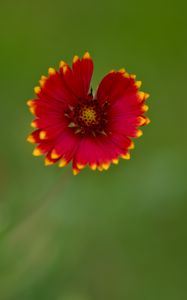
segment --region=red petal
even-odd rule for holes
[[[62,156],[67,160],[65,161],[70,161],[72,158],[75,152],[80,140],[79,136],[75,134],[74,133],[71,129],[68,129],[65,131],[59,136],[58,141],[57,140],[55,147],[54,145],[53,153],[58,156]]]
[[[74,157],[74,165],[80,164],[83,165],[89,164],[90,165],[96,164],[97,165],[101,165],[101,164],[110,162],[113,159],[119,156],[120,153],[122,153],[121,149],[115,144],[114,144],[112,140],[105,136],[101,136],[96,138],[88,136],[83,138],[82,139]]]
[[[42,92],[38,93],[39,98],[44,99],[48,98],[47,97],[51,99],[51,101],[54,99],[58,101],[60,101],[65,104],[63,105],[69,105],[67,104],[73,105],[77,100],[74,94],[68,89],[66,85],[62,79],[62,75],[57,72],[56,73],[49,76],[42,85],[41,87],[41,91]]]
[[[78,93],[79,97],[86,99],[89,93],[90,86],[90,82],[92,77],[93,71],[93,62],[90,56],[86,52],[81,61],[76,55],[74,58],[72,68],[73,72],[73,76],[74,80],[77,84],[76,88]]]
[[[131,92],[135,92],[137,91],[137,87],[135,85],[135,81],[132,77],[126,76],[126,73],[116,72],[112,72],[108,74],[107,74],[102,80],[98,88],[96,95],[96,99],[101,103],[108,101],[112,104],[113,103],[121,97],[127,93]]]

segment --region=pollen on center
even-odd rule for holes
[[[93,107],[89,107],[85,106],[82,110],[79,117],[84,123],[88,126],[92,124],[96,124],[97,122],[97,114],[94,108]]]

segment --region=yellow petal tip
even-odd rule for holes
[[[98,165],[97,167],[100,172],[103,171],[103,166],[102,165]]]
[[[141,137],[143,135],[143,131],[139,129],[138,129],[136,133],[136,137]]]
[[[141,126],[145,124],[146,120],[144,117],[140,116],[138,118],[138,126]]]
[[[46,137],[47,135],[45,131],[41,131],[39,135],[40,139],[42,140],[46,139]]]
[[[97,165],[95,164],[91,164],[90,167],[94,172],[97,168]]]
[[[59,163],[59,167],[63,167],[67,165],[67,161],[63,158],[62,158]]]
[[[62,60],[61,60],[59,66],[61,68],[62,68],[67,64]]]
[[[148,125],[151,121],[147,116],[146,119],[145,124]]]
[[[54,162],[50,160],[46,157],[44,163],[45,166],[48,166],[53,164]]]
[[[147,112],[149,108],[145,103],[142,107],[143,112]]]
[[[135,80],[136,79],[136,75],[135,74],[131,74],[130,77],[131,78]]]
[[[40,87],[44,87],[45,84],[47,80],[47,77],[45,76],[41,76],[41,79],[39,81]]]
[[[42,153],[40,149],[39,148],[35,148],[32,153],[34,157],[35,156],[39,156],[43,154]]]
[[[33,104],[33,100],[28,100],[27,102],[27,106],[31,107]]]
[[[74,176],[76,176],[80,171],[77,169],[73,169],[72,171]]]
[[[129,160],[130,158],[130,154],[128,153],[124,154],[122,154],[121,157],[123,159]]]
[[[30,134],[27,138],[27,140],[28,142],[33,144],[36,143],[36,142],[33,136],[31,135]]]
[[[35,121],[32,121],[30,124],[31,127],[33,128],[37,128],[37,125]]]
[[[102,166],[104,170],[108,170],[110,166],[110,163],[103,163]]]
[[[85,59],[90,59],[90,55],[89,52],[86,52],[83,57]]]
[[[130,148],[130,150],[135,148],[134,142],[131,140],[131,142],[128,148],[129,150]]]
[[[48,67],[48,74],[51,75],[55,75],[56,74],[56,70],[54,68],[50,67],[49,69]]]
[[[30,112],[34,115],[36,110],[36,107],[34,106],[30,106],[29,108]]]
[[[150,96],[150,94],[148,93],[143,94],[145,95],[145,100],[149,98]]]
[[[37,96],[41,91],[41,87],[37,86],[35,88],[34,86],[34,91]]]
[[[112,159],[112,163],[117,165],[119,163],[119,159]]]
[[[66,65],[65,64],[62,68],[63,74],[66,74],[68,70],[68,66]]]
[[[80,171],[81,170],[86,166],[83,164],[77,163],[77,167]]]
[[[57,159],[62,155],[59,155],[54,149],[51,153],[51,158],[53,159]]]
[[[139,88],[141,87],[142,83],[142,81],[136,81],[135,84],[136,87]]]
[[[123,68],[122,68],[118,70],[120,71],[119,72],[123,74],[127,71]]]
[[[76,54],[73,58],[73,63],[76,63],[79,59],[79,58]]]

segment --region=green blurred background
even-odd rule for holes
[[[187,5],[185,0],[173,1],[138,1],[114,0],[46,1],[1,0],[0,32],[1,38],[0,56],[1,132],[0,163],[0,300],[126,300],[187,300],[187,161],[186,116],[187,106],[186,91],[187,49],[187,20],[186,15]],[[31,130],[29,125],[32,119],[25,104],[26,100],[33,97],[33,88],[42,74],[46,74],[48,67],[57,66],[62,58],[70,63],[74,54],[82,55],[86,50],[90,51],[95,63],[93,85],[95,89],[104,74],[114,68],[118,69],[124,67],[143,81],[143,90],[152,94],[149,100],[151,124],[145,128],[143,137],[137,141],[130,161],[123,161],[117,166],[111,167],[109,171],[102,173],[86,170],[76,177],[72,176],[70,168],[44,167],[42,159],[32,157],[31,152],[33,147],[26,142],[26,136]]]

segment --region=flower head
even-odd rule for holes
[[[93,95],[90,85],[93,71],[93,62],[88,52],[86,52],[81,60],[77,55],[73,59],[72,68],[63,61],[60,62],[59,71],[49,67],[48,73],[48,77],[42,76],[39,82],[40,86],[33,88],[37,98],[28,101],[27,103],[31,111],[36,117],[30,125],[36,129],[32,134],[28,136],[28,141],[37,145],[33,152],[34,156],[45,155],[45,165],[51,165],[57,162],[61,168],[72,161],[73,173],[76,174],[87,165],[93,170],[97,169],[101,171],[108,169],[111,163],[117,164],[120,158],[126,159],[130,158],[129,150],[135,147],[131,139],[141,136],[142,132],[138,127],[148,124],[149,120],[144,114],[148,108],[144,101],[149,97],[149,94],[139,91],[141,85],[141,81],[136,81],[135,75],[130,75],[123,69],[116,71],[112,71],[105,76],[101,81],[95,94]]]

